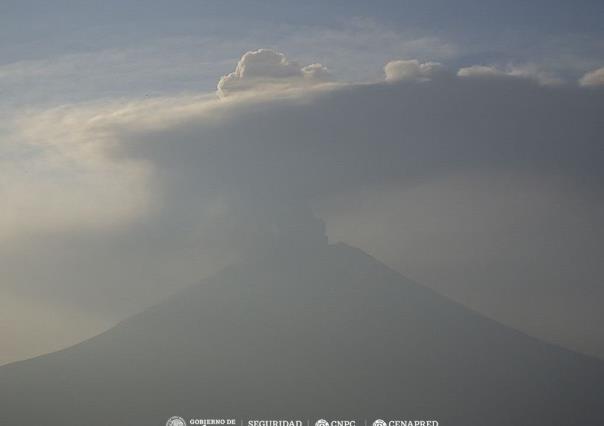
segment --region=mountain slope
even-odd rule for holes
[[[12,425],[24,420],[35,425],[163,425],[170,416],[221,418],[363,418],[438,419],[441,425],[533,425],[604,424],[604,412],[601,408],[604,391],[604,368],[601,362],[533,339],[478,315],[406,279],[360,251],[342,244],[314,250],[284,251],[269,258],[230,269],[122,323],[103,334],[66,350],[0,368],[0,424]]]

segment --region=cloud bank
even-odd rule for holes
[[[542,85],[560,85],[564,84],[563,80],[556,76],[550,72],[542,70],[536,66],[531,64],[526,64],[522,66],[512,65],[502,68],[496,66],[474,65],[468,67],[464,67],[458,70],[457,76],[467,78],[519,78],[530,79],[535,81]]]

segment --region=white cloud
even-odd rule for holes
[[[460,77],[493,77],[508,76],[509,74],[493,66],[472,65],[474,66],[460,68],[457,74]]]
[[[246,52],[237,64],[235,71],[223,76],[220,80],[217,87],[218,94],[223,97],[233,92],[271,85],[297,85],[314,84],[331,80],[331,75],[325,67],[317,63],[302,67],[296,62],[288,60],[285,55],[270,49],[260,49]]]
[[[410,60],[398,60],[387,63],[384,68],[386,77],[386,81],[392,82],[408,80],[411,81],[427,81],[444,74],[446,72],[440,63],[432,62],[426,62],[422,63],[415,59]]]
[[[333,77],[326,67],[318,63],[314,63],[306,66],[301,69],[303,75],[305,79],[313,81],[329,81],[333,79]]]
[[[509,65],[503,69],[495,66],[474,65],[459,69],[457,73],[458,77],[467,78],[520,78],[533,80],[542,85],[550,86],[563,84],[562,80],[550,72],[541,69],[537,66],[533,64],[525,64],[523,65]]]
[[[604,86],[604,67],[597,69],[587,73],[579,80],[581,86],[589,87]]]

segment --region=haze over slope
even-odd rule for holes
[[[26,416],[28,423],[50,425],[161,425],[172,415],[187,418],[368,418],[437,419],[444,425],[535,425],[602,424],[604,417],[600,403],[604,388],[604,365],[597,361],[542,342],[488,320],[403,277],[357,249],[342,245],[327,245],[321,234],[305,235],[292,244],[291,239],[275,241],[273,248],[244,264],[231,268],[125,321],[104,334],[66,350],[0,368],[0,424],[17,424]]]

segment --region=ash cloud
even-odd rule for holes
[[[82,176],[94,177],[76,203],[130,204],[127,215],[117,209],[114,220],[103,220],[103,226],[70,224],[56,233],[57,225],[13,236],[0,255],[7,290],[24,298],[41,297],[104,312],[109,318],[121,318],[240,259],[288,246],[315,247],[325,244],[324,224],[312,211],[325,221],[330,236],[376,250],[396,268],[419,278],[424,270],[440,270],[442,274],[430,276],[427,283],[505,322],[514,320],[493,308],[507,284],[494,278],[512,249],[531,258],[556,244],[555,255],[542,257],[533,265],[512,265],[520,282],[518,297],[508,299],[508,311],[528,319],[515,326],[531,329],[530,309],[511,305],[526,295],[547,292],[541,312],[552,317],[552,328],[536,331],[572,346],[577,340],[553,333],[561,301],[582,288],[603,296],[604,290],[595,284],[604,274],[596,261],[604,246],[597,237],[587,247],[565,235],[585,235],[591,229],[604,229],[601,217],[604,154],[602,148],[604,97],[601,92],[568,86],[545,86],[530,78],[478,78],[485,72],[452,72],[437,64],[404,59],[386,64],[384,81],[359,84],[321,84],[331,78],[321,65],[300,66],[279,53],[262,49],[244,54],[234,72],[220,79],[218,94],[75,106],[27,116],[13,136],[36,146],[36,162],[45,162],[53,152],[51,181],[73,172],[74,163]],[[471,221],[452,252],[432,255],[421,247],[448,247],[446,237],[459,230],[460,204],[468,203],[477,214],[488,212],[487,228],[493,231],[504,218],[516,217],[522,230],[543,227],[538,234],[521,236],[510,246],[494,242],[477,256]],[[438,221],[440,233],[416,233],[411,247],[393,239],[398,230],[431,228],[425,217]],[[472,297],[464,283],[464,269],[479,261],[482,270],[474,273],[472,281],[485,283],[480,297]],[[423,200],[412,215],[399,214],[403,206],[386,202],[429,187],[409,201]],[[541,182],[538,192],[549,191],[555,195],[542,202],[525,184],[536,180]],[[604,353],[601,331],[591,328],[592,351]],[[391,232],[380,233],[375,218],[386,214]],[[455,190],[459,199],[447,199],[452,176],[462,176]],[[598,313],[585,314],[573,330],[596,322]],[[541,211],[549,220],[525,219],[520,211]],[[574,275],[578,277],[571,288],[555,278]],[[474,190],[476,183],[494,181],[508,183]],[[120,197],[97,195],[118,187]],[[447,204],[426,202],[425,196],[448,200]],[[575,263],[548,262],[573,255]],[[376,200],[373,212],[363,211],[368,200]],[[408,261],[395,256],[405,245]],[[464,260],[452,267],[445,255]],[[489,203],[492,197],[499,200],[494,211]],[[556,203],[574,208],[553,209]],[[19,264],[36,264],[26,271]],[[105,207],[105,217],[115,210]],[[507,234],[491,233],[495,239]]]

